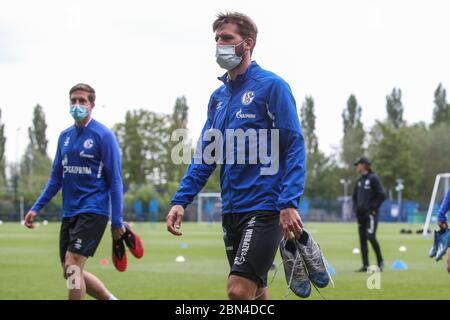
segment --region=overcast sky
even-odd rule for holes
[[[260,30],[253,57],[261,66],[282,76],[291,86],[299,108],[306,95],[312,95],[315,101],[320,149],[330,154],[339,143],[342,135],[341,113],[350,94],[355,94],[363,109],[363,123],[368,130],[377,119],[385,119],[385,97],[395,86],[402,89],[407,122],[431,121],[434,90],[440,82],[450,89],[450,0],[404,1],[395,0],[385,1],[318,1],[235,1],[189,1],[177,0],[155,1],[16,1],[0,0],[0,106],[7,137],[7,161],[15,161],[18,141],[20,155],[28,142],[27,129],[31,124],[33,107],[38,103],[43,106],[48,124],[49,154],[53,158],[59,133],[72,123],[69,111],[68,91],[72,85],[82,81],[90,84],[97,90],[97,104],[93,117],[109,126],[123,120],[126,109],[140,108],[167,113],[171,112],[177,96],[186,95],[189,106],[189,126],[193,136],[197,137],[206,118],[206,108],[211,92],[221,83],[215,78],[224,73],[215,62],[215,45],[211,25],[218,11],[235,10],[251,15]]]

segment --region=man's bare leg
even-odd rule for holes
[[[115,297],[109,292],[101,281],[94,275],[80,268],[79,270],[81,271],[83,281],[80,281],[80,289],[83,293],[83,299],[85,293],[96,299],[101,300],[109,300]],[[64,277],[67,279],[69,275],[73,275],[73,271],[68,274],[67,273],[70,263],[66,263],[62,265],[64,272]],[[67,260],[68,254],[74,254],[68,252],[66,255],[66,261],[73,261],[71,260]],[[76,284],[74,279],[72,279],[72,285]],[[70,296],[70,291],[69,294],[69,299],[71,299]],[[68,257],[72,260],[73,258]],[[84,268],[84,262],[83,265]]]
[[[264,294],[258,299],[263,299],[267,294],[267,292],[260,292],[266,289],[259,289],[256,283],[246,278],[240,276],[234,275],[230,275],[228,279],[228,296],[230,300],[254,300],[257,296],[257,292]]]
[[[101,300],[110,300],[113,296],[107,289],[103,283],[94,275],[86,271],[83,272],[83,273],[85,285],[86,285],[86,290],[87,294],[96,299]]]
[[[64,275],[68,282],[68,296],[69,300],[83,300],[86,292],[86,287],[84,279],[83,272],[84,266],[87,258],[81,255],[74,253],[70,252],[66,252],[64,267]]]
[[[447,261],[447,270],[450,275],[450,247],[447,251],[447,258],[448,256]]]
[[[266,287],[264,288],[258,288],[256,292],[256,296],[255,299],[258,300],[268,300],[269,298],[268,292],[268,288]]]

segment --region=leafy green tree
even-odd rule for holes
[[[23,196],[26,203],[34,202],[41,193],[47,182],[50,176],[52,162],[48,156],[42,154],[36,149],[35,149],[30,142],[20,162],[20,170],[18,186],[20,195]]]
[[[17,186],[19,191],[19,195],[24,197],[25,202],[28,204],[34,202],[40,194],[48,181],[50,174],[52,162],[47,153],[47,147],[48,141],[46,137],[46,130],[47,126],[44,112],[41,106],[37,104],[34,109],[32,122],[32,126],[28,128],[29,138],[29,143],[23,156],[20,162]],[[58,197],[54,200],[57,201]]]
[[[146,179],[146,176],[144,172],[144,155],[145,151],[143,148],[144,145],[142,136],[140,134],[140,119],[143,116],[137,111],[127,111],[126,114],[124,123],[120,123],[115,126],[114,130],[118,138],[122,153],[122,170],[124,181],[128,184],[134,183],[139,185],[145,183]]]
[[[337,165],[331,157],[327,157],[319,148],[319,143],[316,131],[316,119],[314,101],[311,96],[307,96],[300,110],[300,115],[303,133],[304,134],[307,158],[305,193],[304,191],[305,196],[313,198],[336,198],[339,192],[338,185],[339,178],[335,176],[338,170]]]
[[[362,122],[361,123],[362,109],[360,105],[359,105],[355,96],[351,95],[347,102],[347,106],[342,113],[344,137],[342,141],[341,158],[344,164],[345,171],[344,178],[355,178],[353,167],[355,160],[363,155],[365,151],[364,147],[365,133]]]
[[[175,104],[172,115],[172,128],[175,129],[180,128],[184,129],[187,128],[188,118],[188,112],[189,108],[187,104],[187,100],[185,96],[182,96],[177,98]]]
[[[29,134],[29,138],[32,146],[38,150],[42,155],[47,155],[47,149],[48,141],[46,137],[46,132],[47,126],[44,112],[41,106],[37,104],[34,109],[33,116],[33,120],[32,127],[28,128]]]
[[[0,108],[0,195],[5,191],[6,183],[6,176],[5,172],[6,166],[5,152],[6,138],[4,130],[5,125],[1,120],[2,112]]]
[[[398,128],[404,124],[403,115],[404,108],[401,100],[402,94],[401,89],[393,88],[391,94],[386,96],[386,108],[388,116],[388,122],[392,124],[396,128]]]
[[[170,137],[174,131],[179,129],[186,130],[187,133],[188,113],[189,107],[188,107],[186,98],[183,96],[177,98],[173,110],[171,117],[171,125],[168,133]],[[167,157],[166,161],[167,165],[167,182],[180,182],[187,168],[188,164],[184,163],[179,164],[175,163],[172,158],[172,149],[181,141],[173,141],[171,139],[167,145]],[[190,141],[183,141],[186,145],[185,149],[189,150],[191,146],[187,145]]]
[[[314,105],[314,101],[311,96],[307,96],[304,103],[303,103],[300,111],[302,128],[305,140],[306,150],[307,156],[309,157],[314,154],[318,152],[318,139],[315,131],[316,129],[316,119]]]
[[[409,128],[405,128],[399,129],[395,127],[389,122],[382,122],[378,121],[371,131],[371,141],[369,145],[369,154],[374,168],[381,178],[382,182],[387,189],[394,190],[397,184],[396,179],[403,179],[405,187],[404,194],[405,198],[413,199],[417,199],[418,193],[418,184],[420,176],[420,170],[414,152],[414,142],[411,137]]]
[[[440,83],[435,91],[434,96],[434,102],[435,106],[433,112],[433,120],[432,127],[438,126],[443,123],[450,124],[450,106],[447,101],[446,96],[446,90],[441,83]]]
[[[117,136],[122,152],[122,169],[125,183],[130,184],[134,183],[138,185],[145,183],[152,183],[156,185],[161,185],[167,182],[167,147],[169,140],[170,116],[158,114],[147,110],[140,109],[127,112],[125,122],[117,124],[113,129]]]
[[[429,128],[423,123],[419,123],[408,128],[408,135],[413,142],[413,149],[414,159],[418,165],[418,170],[415,174],[419,181],[418,185],[417,196],[414,200],[424,204],[428,204],[434,184],[436,175],[439,173],[449,172],[450,168],[448,160],[448,156],[450,153],[450,125],[443,123],[439,125]]]

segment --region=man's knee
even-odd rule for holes
[[[65,257],[65,261],[63,265],[64,273],[64,278],[66,279],[70,276],[74,274],[78,274],[81,276],[84,264],[86,258],[78,254],[68,252]]]
[[[81,278],[83,274],[83,270],[78,265],[74,264],[66,264],[64,267],[64,278],[67,279],[70,277],[77,277]]]
[[[254,298],[246,289],[239,285],[232,285],[228,286],[228,298],[231,300],[250,300]]]
[[[255,294],[257,289],[257,285],[252,281],[248,279],[242,277],[231,275],[228,282],[228,298],[231,300],[251,300],[255,298]]]

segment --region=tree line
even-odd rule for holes
[[[386,117],[382,120],[378,120],[370,127],[365,127],[361,120],[363,109],[354,94],[350,95],[341,114],[343,129],[339,147],[330,155],[321,151],[316,127],[315,102],[313,96],[306,96],[299,109],[299,113],[305,140],[307,159],[307,178],[305,196],[312,198],[335,199],[343,195],[342,179],[352,181],[351,187],[357,178],[353,162],[362,155],[368,156],[371,160],[376,173],[380,176],[389,196],[394,194],[397,179],[402,179],[405,186],[404,198],[424,204],[428,202],[436,174],[450,170],[447,158],[450,154],[450,108],[443,85],[439,84],[434,93],[434,105],[432,109],[432,122],[407,123],[403,118],[404,108],[401,89],[395,87],[386,97]],[[169,206],[171,198],[176,191],[187,166],[186,164],[175,165],[171,159],[171,149],[180,141],[171,141],[171,134],[174,129],[187,128],[189,109],[186,97],[178,97],[170,114],[162,114],[143,109],[128,110],[123,121],[114,125],[112,129],[116,135],[121,149],[122,159],[122,167],[126,206],[131,207],[134,200],[139,199],[145,203],[153,197],[159,200],[161,211]],[[32,123],[28,130],[28,145],[18,164],[14,163],[6,163],[5,154],[6,137],[0,111],[0,210],[17,210],[19,197],[23,197],[25,203],[30,206],[41,192],[49,177],[52,161],[47,152],[48,140],[46,134],[47,124],[42,106],[38,104],[34,107]],[[211,192],[220,192],[219,170],[216,170],[204,190]],[[50,207],[60,208],[61,198],[60,194],[51,202]]]
[[[339,181],[343,179],[352,181],[352,187],[358,177],[355,171],[354,162],[363,155],[368,156],[376,173],[380,176],[389,197],[393,197],[397,183],[397,179],[402,179],[405,187],[404,194],[405,198],[424,204],[429,201],[436,174],[450,171],[450,166],[447,158],[450,154],[450,106],[447,100],[445,88],[440,83],[434,93],[434,105],[432,110],[432,121],[429,125],[423,121],[409,124],[403,119],[404,109],[401,89],[395,87],[386,97],[386,119],[376,121],[372,127],[365,128],[361,120],[363,108],[358,102],[355,95],[350,95],[341,116],[343,127],[342,138],[339,148],[334,154],[326,155],[320,150],[316,130],[316,122],[314,100],[312,96],[307,96],[301,107],[300,115],[307,148],[307,180],[305,195],[310,197],[331,199],[343,194],[343,188]]]

